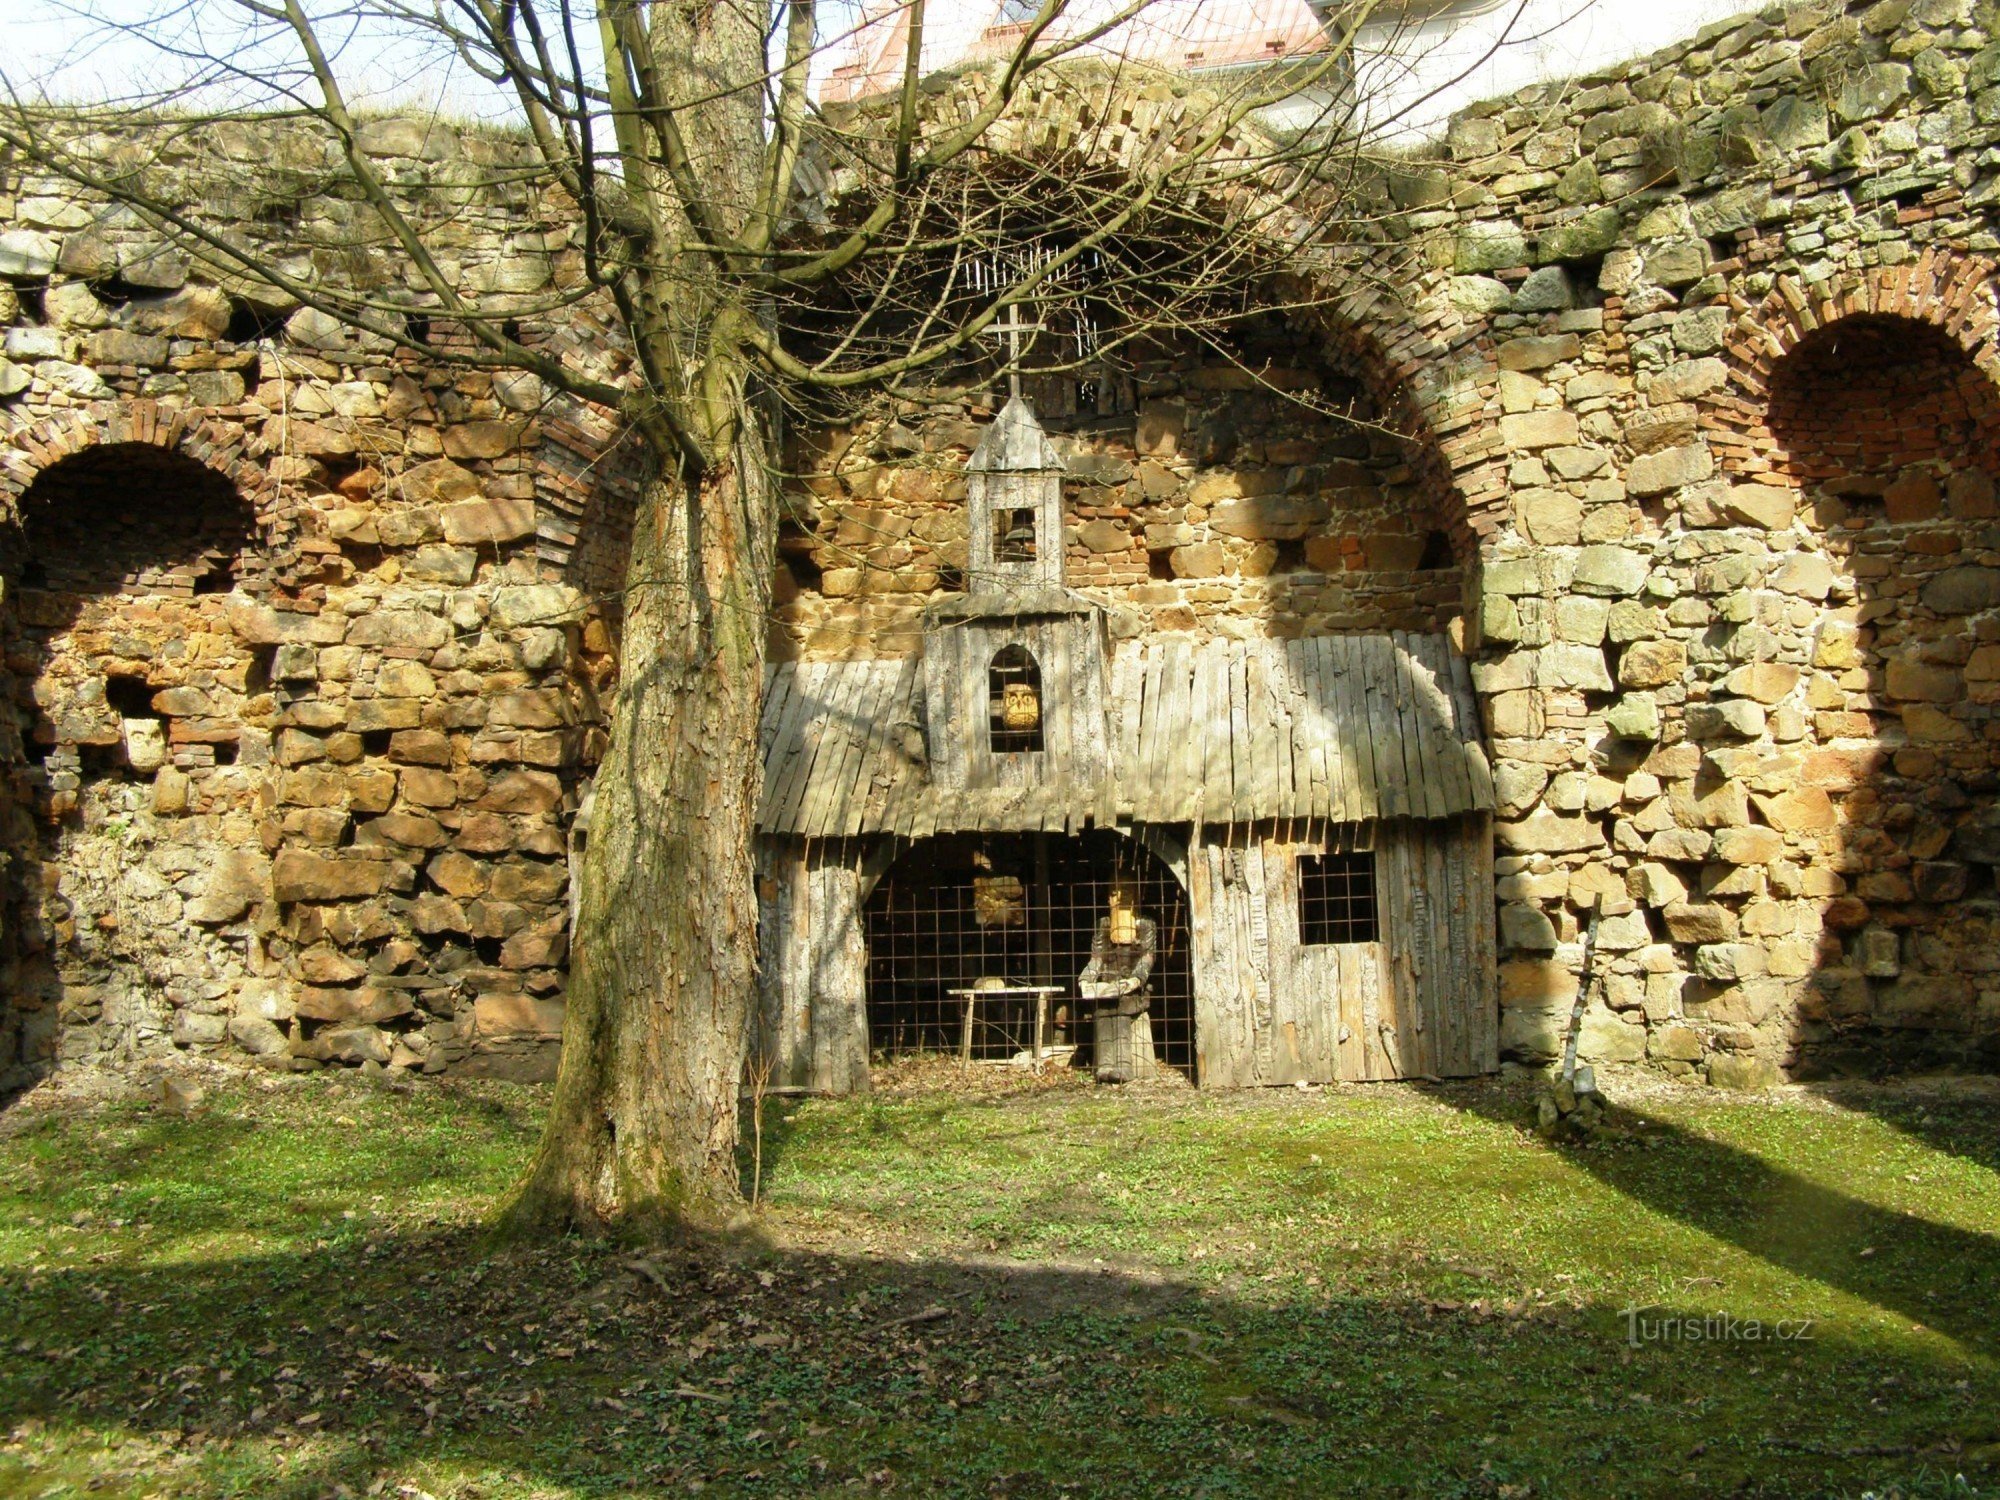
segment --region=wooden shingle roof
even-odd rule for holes
[[[1198,640],[1168,636],[1120,645],[1112,662],[1109,784],[967,789],[937,787],[928,775],[918,661],[911,659],[784,663],[772,670],[761,721],[765,784],[756,819],[761,832],[823,839],[886,832],[909,838],[954,831],[1076,831],[1088,820],[1218,824],[1308,818],[1347,823],[1392,818],[1436,819],[1493,808],[1491,775],[1479,741],[1478,710],[1466,664],[1443,637],[1399,632],[1296,640]]]

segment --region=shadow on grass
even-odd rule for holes
[[[858,1489],[928,1495],[1568,1494],[1584,1490],[1580,1475],[1616,1464],[1622,1493],[1952,1493],[1951,1474],[1994,1469],[2000,1450],[1992,1377],[1906,1348],[1842,1342],[1626,1348],[1616,1309],[1524,1298],[1512,1307],[1320,1293],[1297,1283],[1244,1297],[1085,1268],[902,1262],[778,1252],[754,1245],[688,1247],[636,1266],[608,1247],[568,1243],[490,1258],[470,1233],[370,1236],[364,1232],[304,1253],[181,1264],[0,1272],[10,1352],[0,1380],[0,1491],[88,1475],[113,1494],[120,1463],[158,1495],[249,1493],[285,1500],[412,1483],[438,1496],[621,1492],[797,1495]]]
[[[1948,1336],[1986,1359],[2000,1358],[2000,1238],[1888,1209],[1774,1166],[1759,1156],[1644,1111],[1613,1104],[1603,1132],[1587,1138],[1560,1138],[1547,1144],[1569,1163],[1662,1216],[1671,1217],[1798,1276],[1815,1280]],[[1496,1090],[1444,1085],[1431,1091],[1454,1106],[1526,1132],[1529,1124],[1518,1100]],[[1938,1151],[1963,1150],[1964,1136],[1952,1131]]]
[[[1819,1082],[1808,1085],[1810,1091],[1845,1110],[1868,1114],[1930,1149],[1958,1157],[2000,1175],[2000,1076],[1953,1074],[1906,1080],[1896,1086],[1849,1080]]]

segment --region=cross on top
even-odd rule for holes
[[[1007,321],[991,323],[985,333],[993,335],[1005,335],[1008,342],[1008,371],[1010,396],[1017,399],[1021,394],[1019,362],[1020,358],[1020,334],[1042,332],[1042,325],[1022,323],[1017,305],[1007,308]]]

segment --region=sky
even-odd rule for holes
[[[288,37],[279,44],[248,37],[235,0],[0,0],[6,46],[0,53],[0,79],[12,91],[90,103],[166,95],[197,108],[270,107],[290,88],[309,88]],[[1420,60],[1387,87],[1427,95],[1449,80],[1424,111],[1427,127],[1466,103],[1545,78],[1566,76],[1636,56],[1689,34],[1703,23],[1756,7],[1741,0],[1506,0],[1494,9],[1459,24],[1445,43],[1425,42]],[[414,36],[411,26],[355,16],[395,0],[308,0],[357,105],[437,110],[456,118],[504,120],[513,114],[508,102],[433,37]],[[939,31],[952,12],[992,12],[992,0],[932,0]],[[1269,8],[1258,0],[1192,0],[1254,17]],[[851,0],[834,11],[830,29],[843,30],[855,15]],[[835,40],[817,72],[827,72],[846,50]],[[1508,28],[1508,42],[1486,58],[1495,30]],[[419,15],[429,14],[431,0],[407,0]]]

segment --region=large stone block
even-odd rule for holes
[[[391,866],[383,859],[319,853],[297,848],[281,849],[272,866],[272,887],[274,899],[286,903],[302,901],[337,901],[377,895],[385,888]]]
[[[484,811],[520,814],[539,814],[551,811],[561,803],[562,783],[552,774],[530,771],[515,771],[495,778],[476,805]],[[406,782],[413,773],[405,772]]]
[[[230,1038],[253,1056],[266,1057],[281,1057],[290,1051],[291,1039],[287,1031],[275,1021],[256,1014],[239,1012],[228,1019],[227,1028]]]
[[[1463,277],[1487,271],[1524,265],[1528,258],[1526,235],[1518,225],[1510,222],[1469,223],[1460,232],[1456,245],[1455,268]]]
[[[1679,682],[1686,676],[1688,664],[1685,645],[1677,639],[1638,640],[1626,647],[1619,659],[1619,681],[1627,687],[1656,688]]]
[[[1576,217],[1541,230],[1536,241],[1536,259],[1543,262],[1569,261],[1605,253],[1616,244],[1623,228],[1623,216],[1615,206],[1601,206],[1585,210]]]
[[[1130,551],[1133,540],[1131,532],[1124,526],[1113,520],[1100,518],[1086,522],[1076,529],[1076,540],[1088,551],[1099,554],[1112,554]]]
[[[1597,849],[1603,846],[1603,833],[1596,823],[1586,817],[1570,817],[1550,812],[1541,812],[1515,822],[1502,821],[1496,824],[1496,833],[1501,846],[1512,851],[1525,853],[1542,852],[1559,853]]]
[[[1628,492],[1635,497],[1642,498],[1666,494],[1683,486],[1707,480],[1714,472],[1713,456],[1705,444],[1695,443],[1636,457],[1628,467],[1626,479]]]
[[[1583,508],[1580,500],[1564,491],[1540,487],[1518,492],[1514,497],[1514,507],[1518,525],[1530,541],[1545,547],[1574,545],[1582,538]]]
[[[1646,1052],[1646,1031],[1644,1026],[1631,1023],[1605,1007],[1593,1006],[1585,1011],[1578,1030],[1577,1047],[1579,1057],[1594,1062],[1634,1062],[1642,1059]]]
[[[415,465],[393,482],[392,493],[401,499],[423,505],[446,505],[477,500],[482,490],[478,475],[447,458],[438,458]]]
[[[1746,700],[1729,699],[1714,702],[1689,704],[1685,715],[1688,732],[1694,739],[1703,741],[1727,738],[1753,739],[1763,734],[1766,726],[1766,713],[1762,706]]]
[[[555,1038],[561,1036],[564,1006],[560,1000],[539,1000],[525,995],[500,993],[480,995],[474,1002],[474,1030],[480,1037],[530,1037]]]
[[[1663,917],[1669,934],[1676,942],[1706,944],[1733,942],[1739,935],[1739,922],[1735,913],[1720,905],[1688,903],[1684,901],[1672,901],[1664,908]]]
[[[1940,614],[1951,616],[1970,614],[2000,607],[2000,568],[1968,565],[1951,568],[1939,573],[1923,587],[1920,597],[1926,607]]]
[[[1794,491],[1764,484],[1739,484],[1730,487],[1720,498],[1719,507],[1725,517],[1736,524],[1769,531],[1779,531],[1790,527],[1796,514],[1797,497]]]
[[[506,455],[521,443],[526,424],[517,420],[482,420],[453,425],[444,430],[442,443],[445,456],[454,459],[494,459]]]
[[[1581,592],[1606,597],[1626,597],[1637,593],[1644,587],[1651,572],[1651,559],[1644,554],[1628,548],[1611,545],[1585,546],[1577,555],[1572,585]]]
[[[1760,796],[1755,799],[1759,810],[1771,827],[1782,832],[1825,832],[1835,828],[1837,821],[1836,809],[1826,791],[1817,787],[1802,787],[1774,796]]]
[[[1831,102],[1834,115],[1851,124],[1876,118],[1888,112],[1909,95],[1912,75],[1909,65],[1898,62],[1876,62],[1853,68],[1845,74]]]
[[[533,534],[536,526],[535,504],[527,499],[479,499],[448,505],[439,512],[445,541],[457,545],[493,545],[518,540]]]
[[[581,617],[581,597],[575,590],[562,585],[546,584],[499,588],[494,592],[490,622],[497,627],[550,626],[573,622]]]
[[[1530,451],[1575,444],[1579,437],[1578,421],[1574,414],[1560,409],[1545,409],[1501,417],[1501,438],[1510,451]]]
[[[1544,648],[1539,654],[1537,669],[1538,683],[1541,687],[1582,691],[1611,691],[1614,685],[1601,647],[1557,643]]]
[[[1550,917],[1538,908],[1523,904],[1502,905],[1500,912],[1500,937],[1503,948],[1516,951],[1530,951],[1553,952],[1558,945],[1557,935]]]
[[[26,229],[11,229],[0,233],[0,277],[40,280],[47,277],[54,271],[60,249],[59,242],[51,236]]]
[[[1800,669],[1793,665],[1767,661],[1746,664],[1732,671],[1725,680],[1726,691],[1765,705],[1775,704],[1789,695],[1800,679]]]
[[[489,706],[488,722],[494,726],[539,729],[562,727],[569,722],[568,704],[559,690],[552,689],[524,689],[496,696]]]
[[[1503,1009],[1500,1020],[1500,1049],[1503,1056],[1520,1062],[1545,1063],[1554,1059],[1562,1052],[1567,1033],[1568,1015],[1566,1011],[1555,1009],[1517,1009]]]
[[[386,813],[363,824],[357,831],[357,841],[366,844],[390,844],[409,849],[426,849],[442,847],[448,841],[449,835],[440,823],[432,818],[409,812],[396,811]]]
[[[1581,341],[1574,333],[1544,336],[1515,338],[1499,345],[1496,351],[1496,360],[1501,370],[1526,372],[1544,369],[1578,357],[1582,351]]]
[[[445,644],[452,634],[448,623],[439,616],[415,610],[376,610],[349,621],[346,638],[349,644],[415,650],[434,650]]]
[[[1324,524],[1330,512],[1325,501],[1301,496],[1269,495],[1223,501],[1211,511],[1209,523],[1211,530],[1233,537],[1252,540],[1283,540],[1300,538]]]
[[[1901,701],[1917,701],[1937,703],[1954,703],[1963,699],[1965,687],[1963,677],[1958,669],[1904,656],[1889,659],[1886,674],[1886,689],[1889,697]]]
[[[1754,826],[1720,829],[1715,835],[1714,845],[1716,856],[1727,863],[1737,865],[1767,865],[1784,856],[1785,844],[1783,836],[1776,829]]]
[[[1721,388],[1728,381],[1728,367],[1722,360],[1715,358],[1698,358],[1671,365],[1653,376],[1648,386],[1648,398],[1656,405],[1689,401]]]
[[[407,991],[397,988],[366,986],[351,988],[305,986],[298,993],[296,1013],[300,1018],[346,1025],[371,1025],[413,1013],[414,1005]]]
[[[375,1025],[354,1025],[327,1030],[307,1042],[293,1044],[295,1054],[354,1066],[370,1062],[385,1066],[394,1054],[390,1036]]]
[[[1606,711],[1605,724],[1610,733],[1618,738],[1639,741],[1652,741],[1660,736],[1661,722],[1657,699],[1649,692],[1627,692]]]
[[[1715,1087],[1739,1091],[1756,1091],[1770,1088],[1780,1081],[1780,1073],[1771,1061],[1754,1055],[1717,1052],[1710,1056],[1707,1067],[1708,1082]]]
[[[560,898],[567,885],[567,869],[561,864],[516,859],[504,862],[492,869],[488,892],[494,900],[518,903],[549,902]]]

